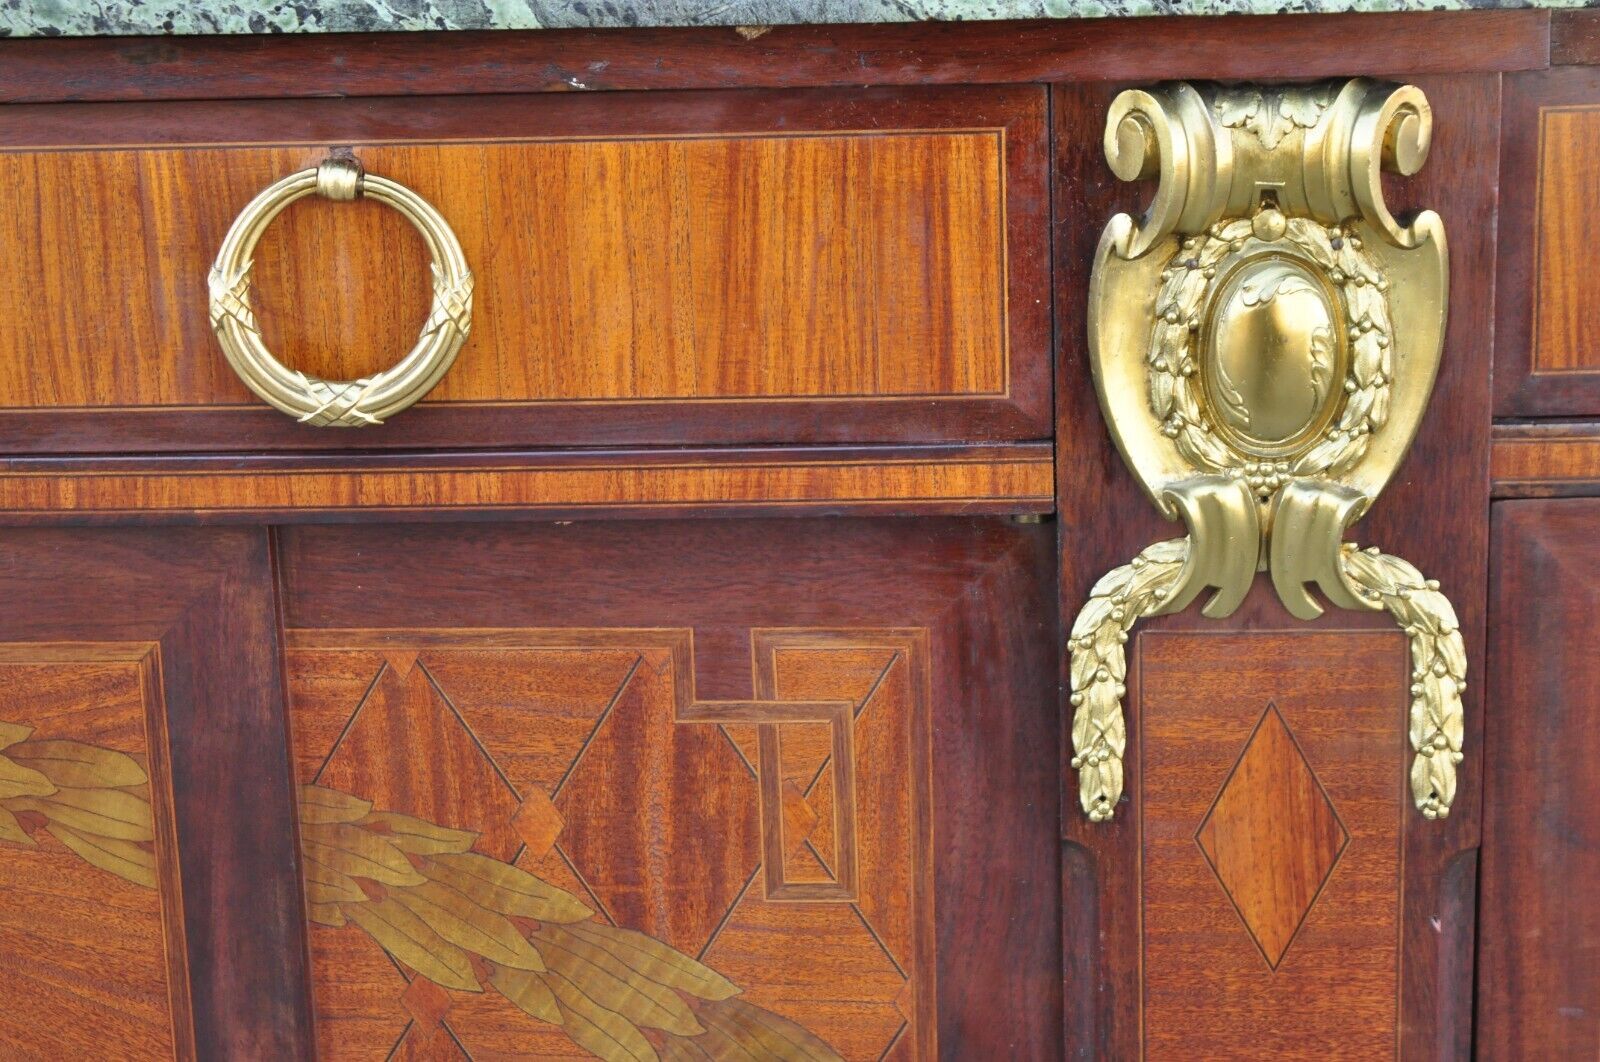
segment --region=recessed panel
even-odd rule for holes
[[[0,1054],[12,1057],[164,1059],[193,1056],[173,839],[156,649],[144,644],[0,644],[0,972]]]
[[[1394,1058],[1399,1044],[1401,856],[1405,772],[1406,645],[1398,633],[1361,631],[1230,633],[1161,631],[1139,635],[1137,645],[1142,883],[1142,1043],[1152,1057],[1253,1057],[1266,1048],[1278,1057]]]

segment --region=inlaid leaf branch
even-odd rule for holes
[[[576,896],[523,869],[473,850],[479,835],[385,809],[347,793],[318,785],[300,788],[300,816],[307,904],[311,921],[326,927],[357,926],[404,966],[449,990],[472,993],[495,991],[532,1018],[560,1027],[577,1045],[607,1060],[701,1059],[834,1060],[839,1057],[826,1043],[796,1023],[739,999],[740,988],[708,966],[647,935],[595,920],[595,913]]]
[[[713,969],[648,935],[595,920],[595,913],[576,896],[516,866],[471,850],[479,835],[374,806],[354,795],[323,786],[303,786],[298,801],[305,895],[310,921],[323,927],[357,927],[404,966],[446,989],[468,993],[497,992],[530,1017],[558,1027],[577,1045],[606,1060],[719,1059],[837,1062],[839,1056],[825,1042],[798,1024],[739,998],[742,989]],[[133,757],[116,750],[68,740],[33,740],[30,726],[0,721],[0,842],[36,848],[38,834],[48,833],[82,860],[139,886],[156,888],[155,831],[146,771]]]
[[[136,759],[120,751],[67,740],[33,740],[33,727],[0,721],[0,841],[36,848],[36,834],[47,833],[88,863],[142,887],[155,888],[154,819],[148,797],[148,775]]]

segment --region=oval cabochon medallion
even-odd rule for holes
[[[1258,456],[1284,456],[1308,445],[1335,414],[1344,376],[1345,343],[1337,297],[1308,264],[1275,253],[1248,258],[1228,274],[1213,294],[1200,369],[1205,407],[1220,434],[1241,451]]]

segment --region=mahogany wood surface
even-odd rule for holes
[[[300,1058],[309,1054],[310,1034],[286,742],[267,534],[261,530],[8,530],[0,557],[0,640],[14,653],[27,646],[52,646],[56,655],[89,654],[107,643],[141,643],[158,656],[151,697],[158,697],[165,713],[146,716],[166,731],[146,745],[151,777],[170,779],[174,835],[156,845],[159,893],[169,900],[167,938],[185,953],[168,968],[187,966],[187,984],[173,983],[175,1020],[192,1014],[192,1028],[173,1031],[181,1054],[190,1049],[196,1058]],[[112,942],[104,936],[74,940],[76,967],[93,978],[117,976],[95,956]],[[82,730],[63,736],[118,751],[116,735]],[[103,716],[119,711],[114,698],[93,714]],[[7,967],[28,963],[28,954],[10,954]],[[14,712],[26,712],[26,700],[10,703]],[[103,873],[85,864],[70,873]]]
[[[1600,415],[1600,359],[1594,352],[1600,337],[1600,315],[1589,296],[1590,278],[1600,266],[1600,215],[1591,192],[1600,173],[1600,73],[1586,67],[1514,75],[1506,78],[1504,135],[1500,155],[1501,183],[1504,193],[1500,224],[1495,414],[1502,417]]]
[[[1121,884],[1144,900],[1139,948],[1144,973],[1139,1046],[1149,1058],[1246,1058],[1267,1043],[1278,1058],[1395,1058],[1400,1038],[1404,837],[1429,826],[1410,805],[1405,784],[1410,756],[1405,737],[1409,674],[1405,640],[1398,631],[1351,629],[1337,616],[1315,628],[1287,628],[1264,608],[1260,630],[1219,632],[1197,615],[1138,636],[1131,699],[1138,699],[1137,757],[1131,767],[1139,792],[1127,812],[1140,840],[1139,877]]]
[[[0,522],[75,521],[301,521],[327,519],[449,518],[470,515],[612,516],[636,514],[717,515],[748,513],[819,515],[889,509],[910,513],[1044,513],[1054,508],[1052,451],[1047,443],[981,447],[775,448],[436,454],[48,458],[0,460]]]
[[[1499,425],[1495,426],[1491,469],[1493,494],[1497,498],[1541,497],[1600,493],[1600,425],[1581,422]]]
[[[569,740],[561,736],[619,686],[630,660],[644,651],[647,671],[553,801],[566,823],[558,837],[581,873],[613,909],[619,921],[672,942],[679,949],[702,941],[755,863],[760,796],[751,792],[750,774],[717,734],[716,702],[735,702],[724,717],[733,742],[759,773],[791,761],[767,759],[758,735],[737,731],[763,717],[781,733],[772,755],[805,755],[830,729],[786,722],[776,701],[852,698],[849,670],[883,658],[870,650],[916,631],[926,650],[902,649],[908,663],[925,660],[931,839],[932,962],[922,962],[915,977],[934,977],[933,999],[902,1005],[924,1018],[894,1057],[1027,1058],[1060,1057],[1059,896],[1057,890],[1054,641],[1050,531],[996,520],[643,522],[521,526],[292,527],[281,532],[286,624],[294,631],[297,740],[303,764],[335,736],[375,669],[374,649],[389,649],[391,668],[415,657],[471,720],[484,722],[483,744],[528,795],[539,777],[559,779]],[[867,1046],[884,1012],[861,995],[860,1027],[837,1024],[826,1001],[871,990],[877,962],[851,964],[855,937],[806,919],[826,919],[841,899],[791,900],[769,898],[733,920],[768,919],[758,955],[755,936],[713,944],[702,960],[719,969],[748,969],[754,999],[778,1006],[777,979],[798,978],[789,990],[789,1018]],[[863,905],[899,863],[884,832],[899,813],[889,800],[868,797],[900,768],[869,750],[875,740],[870,712],[854,723],[856,830]],[[364,744],[339,785],[398,785],[385,763],[409,762],[419,746]],[[835,842],[809,825],[836,805],[814,798],[805,808],[785,805],[785,837],[800,823],[822,851]],[[567,723],[538,708],[539,688],[567,691]],[[344,669],[311,662],[310,647],[352,647]],[[451,806],[425,788],[408,789],[416,809],[444,815]],[[565,668],[529,652],[544,643],[570,646]],[[408,686],[384,693],[387,716],[414,702]],[[658,648],[663,637],[692,638],[692,658]],[[814,880],[826,871],[791,862],[786,875]],[[677,882],[715,879],[669,903]],[[671,784],[616,803],[646,780]],[[792,646],[763,680],[772,646]],[[807,644],[846,654],[826,664]],[[441,778],[441,766],[418,766],[418,779]],[[655,690],[669,671],[685,689]],[[864,912],[896,933],[893,914]]]
[[[1044,90],[1034,87],[539,98],[265,101],[0,107],[0,189],[37,209],[9,214],[0,236],[17,255],[0,288],[0,449],[16,453],[862,441],[1044,438],[1049,430]],[[457,234],[475,278],[473,331],[452,369],[422,404],[377,427],[339,432],[296,424],[252,395],[230,370],[207,320],[207,273],[235,214],[263,187],[321,160],[333,146],[353,147],[369,171],[399,181],[436,206]],[[414,343],[428,304],[428,260],[420,239],[398,213],[379,204],[295,203],[267,232],[252,272],[252,295],[267,346],[290,367],[330,379],[354,379],[391,365]]]
[[[1552,13],[1550,24],[1550,58],[1552,66],[1593,65],[1600,61],[1600,18],[1595,11],[1580,9]]]
[[[1401,896],[1399,1054],[1403,1057],[1459,1056],[1470,1050],[1475,866],[1480,786],[1482,700],[1472,674],[1481,675],[1484,646],[1493,270],[1496,175],[1481,165],[1499,143],[1498,77],[1417,78],[1435,111],[1435,135],[1428,163],[1415,178],[1389,186],[1391,204],[1439,209],[1451,240],[1452,297],[1440,372],[1430,407],[1411,451],[1374,509],[1348,536],[1406,558],[1441,583],[1458,610],[1470,660],[1466,702],[1468,755],[1460,794],[1450,819],[1438,824],[1407,823]],[[1101,420],[1089,370],[1082,307],[1097,230],[1117,209],[1138,209],[1147,190],[1116,182],[1105,166],[1099,140],[1113,86],[1056,87],[1052,109],[1058,155],[1055,188],[1058,321],[1057,467],[1063,622],[1069,624],[1096,579],[1152,542],[1184,533],[1162,521],[1117,457]],[[1138,879],[1138,814],[1123,806],[1112,823],[1091,826],[1078,808],[1077,779],[1062,757],[1067,1044],[1071,1057],[1128,1057],[1140,1043],[1139,1008],[1150,969],[1140,965],[1141,896],[1126,884]],[[1163,619],[1149,629],[1197,621],[1210,631],[1279,627],[1286,621],[1281,612],[1255,613],[1248,606],[1229,621]],[[1247,1012],[1257,1001],[1244,993],[1212,1001],[1219,1013]],[[1366,617],[1340,614],[1319,625],[1351,626]],[[1140,785],[1135,751],[1129,800]]]
[[[753,35],[729,28],[420,33],[0,41],[0,101],[352,96],[457,93],[884,84],[1047,82],[1074,80],[1267,79],[1349,76],[1354,70],[1377,75],[1541,69],[1549,62],[1550,14],[1545,11],[1503,11],[1333,14],[1303,17],[1245,16],[774,27]]]
[[[1478,1058],[1590,1058],[1600,1051],[1600,1017],[1593,1004],[1600,995],[1600,912],[1592,901],[1600,885],[1600,787],[1593,768],[1600,751],[1595,713],[1600,701],[1600,674],[1593,647],[1594,616],[1600,607],[1600,501],[1513,501],[1494,506],[1490,689],[1493,706],[1485,735],[1495,749],[1486,766],[1478,988]]]

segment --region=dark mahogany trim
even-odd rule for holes
[[[1514,11],[1157,18],[779,27],[749,39],[730,28],[423,33],[192,38],[109,38],[0,41],[0,102],[501,93],[558,91],[1202,78],[1229,79],[1336,76],[1358,69],[1370,73],[1494,72],[1544,68],[1550,59],[1549,12]]]
[[[310,1059],[313,1053],[299,865],[267,534],[261,529],[121,529],[64,532],[16,529],[6,532],[0,575],[0,642],[148,641],[158,643],[178,847],[178,868],[163,871],[163,888],[181,887],[196,1057],[203,1059]]]
[[[1600,65],[1600,11],[1586,10],[1551,12],[1550,34],[1551,65]]]

